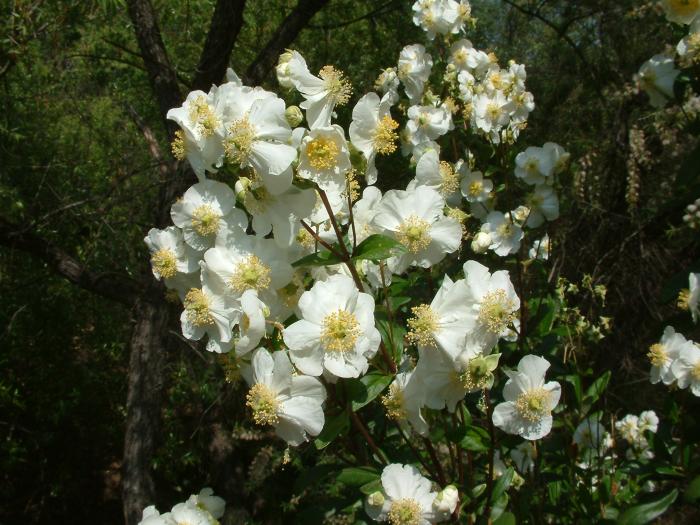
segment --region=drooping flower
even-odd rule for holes
[[[195,506],[207,511],[216,521],[224,516],[226,502],[224,499],[215,495],[213,489],[205,486],[197,495],[191,495],[187,502],[194,506]]]
[[[266,332],[266,314],[270,314],[270,308],[262,301],[258,298],[257,291],[249,289],[244,292],[240,298],[240,307],[241,313],[238,325],[239,329],[239,335],[234,341],[234,347],[238,356],[244,355],[257,347]]]
[[[325,371],[337,377],[358,377],[368,370],[368,359],[374,356],[378,349],[380,341],[380,335],[374,324],[374,298],[370,295],[359,291],[351,278],[341,274],[336,274],[323,281],[317,281],[312,288],[301,296],[298,305],[302,318],[283,330],[283,338],[290,351],[291,358],[297,368],[304,373],[314,376],[319,376]]]
[[[175,225],[182,229],[184,240],[187,244],[196,250],[204,250],[214,245],[218,235],[230,227],[237,226],[243,228],[247,225],[247,218],[244,212],[235,208],[235,196],[233,191],[228,185],[212,180],[205,180],[190,187],[185,193],[182,198],[173,204],[171,210],[171,217]]]
[[[247,407],[251,410],[253,419],[256,424],[273,426],[277,435],[293,446],[297,446],[308,440],[307,435],[316,436],[321,432],[325,420],[322,405],[326,397],[326,390],[317,378],[301,375],[296,375],[286,352],[278,350],[271,355],[265,348],[258,348],[253,354],[250,370],[246,371],[251,387],[247,395]]]
[[[528,252],[529,259],[548,260],[551,253],[551,241],[548,235],[546,233],[541,239],[537,239],[533,242],[532,246]]]
[[[419,44],[414,44],[405,47],[401,50],[398,62],[398,76],[403,84],[411,104],[418,104],[422,97],[425,84],[428,81],[433,64],[432,57],[426,52],[425,47]]]
[[[689,275],[689,288],[681,290],[678,299],[678,306],[683,310],[690,311],[694,323],[696,323],[700,317],[700,273],[691,273]]]
[[[542,225],[545,220],[550,221],[556,220],[559,216],[559,200],[557,195],[553,188],[546,184],[536,185],[534,192],[528,195],[526,202],[529,209],[525,225],[531,228],[536,228]]]
[[[549,182],[554,173],[555,159],[550,148],[544,149],[544,147],[529,147],[524,151],[519,153],[516,157],[515,161],[516,165],[515,170],[515,176],[522,179],[528,184],[539,185]]]
[[[558,405],[561,392],[560,384],[554,381],[545,383],[545,374],[550,365],[547,360],[538,356],[528,355],[523,357],[518,365],[517,371],[506,372],[509,378],[503,390],[504,402],[497,405],[493,412],[493,424],[509,434],[517,434],[528,440],[534,440],[542,438],[550,432],[553,419],[550,412]]]

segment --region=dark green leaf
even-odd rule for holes
[[[359,487],[367,484],[379,479],[380,473],[375,468],[366,466],[364,467],[353,467],[342,469],[336,480],[348,486],[355,487]]]
[[[368,495],[378,491],[381,491],[382,489],[381,479],[377,479],[360,487],[360,490],[363,494]]]
[[[512,513],[508,512],[504,512],[499,518],[493,521],[493,525],[516,525],[516,521],[515,517]]]
[[[619,517],[618,524],[623,525],[642,525],[650,522],[665,512],[677,498],[679,490],[675,489],[668,494],[654,501],[629,508]]]
[[[323,266],[337,264],[342,262],[342,260],[332,253],[324,250],[313,254],[308,255],[292,263],[292,267],[313,266]]]
[[[497,479],[493,487],[491,499],[493,502],[498,501],[511,485],[514,475],[514,470],[511,466],[504,474]]]
[[[405,251],[405,247],[397,241],[389,237],[379,234],[375,234],[370,236],[360,243],[354,250],[352,260],[365,260],[377,261],[386,259]]]
[[[700,501],[700,476],[696,476],[690,483],[686,489],[684,493],[684,500],[689,503],[694,503]]]
[[[490,439],[488,433],[482,428],[474,426],[468,426],[465,430],[464,435],[460,442],[460,446],[465,450],[476,452],[484,452],[490,449],[488,444]]]
[[[326,419],[324,427],[322,431],[314,441],[315,447],[319,450],[321,450],[328,446],[337,436],[347,431],[350,425],[348,413],[344,411],[333,417]]]
[[[585,401],[591,404],[595,403],[600,397],[607,387],[612,373],[608,370],[601,376],[594,381],[594,382],[586,391],[584,398]]]
[[[389,375],[385,375],[375,371],[367,374],[359,379],[352,379],[346,382],[348,397],[352,404],[352,410],[356,411],[368,404],[378,396],[393,380],[393,376]]]

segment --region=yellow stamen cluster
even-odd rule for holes
[[[700,361],[698,361],[694,366],[692,370],[691,371],[691,375],[695,381],[700,381]]]
[[[421,522],[421,508],[418,502],[412,498],[403,498],[392,502],[387,518],[390,525],[419,525]]]
[[[192,214],[192,227],[200,236],[205,237],[214,235],[218,232],[221,216],[215,211],[211,205],[207,204],[203,204],[195,209]]]
[[[348,102],[353,91],[350,81],[347,79],[342,71],[336,69],[330,65],[326,65],[319,71],[319,76],[324,82],[324,87],[332,96],[337,105],[344,105]]]
[[[494,88],[498,90],[504,90],[504,80],[499,70],[493,70],[489,75],[489,79]]]
[[[389,389],[389,393],[381,398],[382,404],[384,405],[387,417],[393,420],[398,421],[404,420],[407,414],[404,405],[405,401],[404,397],[404,393],[396,383],[392,383]]]
[[[355,315],[348,311],[340,309],[325,316],[322,325],[321,341],[324,347],[327,352],[346,352],[352,350],[355,346],[357,340],[361,334],[360,325]]]
[[[184,306],[187,318],[195,327],[202,327],[214,325],[214,320],[209,308],[210,304],[209,299],[201,289],[193,288],[185,295]]]
[[[406,247],[408,251],[414,254],[425,249],[429,246],[432,239],[429,232],[431,227],[429,222],[415,215],[411,215],[399,226],[396,235],[397,240]]]
[[[346,187],[343,193],[348,198],[354,203],[359,197],[360,184],[358,180],[357,172],[354,168],[345,173],[346,183]]]
[[[189,111],[189,117],[191,122],[196,125],[198,131],[205,137],[209,137],[214,134],[215,130],[219,125],[219,120],[203,96],[199,96],[190,104]]]
[[[550,414],[551,393],[542,387],[537,387],[520,394],[515,403],[515,407],[518,413],[522,418],[534,423],[540,421],[546,416]]]
[[[487,330],[494,334],[501,334],[516,318],[516,309],[515,302],[507,297],[505,290],[501,289],[487,293],[483,298],[479,312],[478,318],[481,324],[486,326]]]
[[[472,182],[471,182],[468,188],[468,193],[470,196],[477,197],[483,190],[483,182],[481,181],[474,181]]]
[[[399,138],[398,134],[394,131],[400,126],[397,122],[391,118],[390,114],[386,114],[378,121],[373,138],[373,144],[375,151],[379,154],[387,155],[393,153],[397,148],[396,144]]]
[[[230,288],[241,294],[247,290],[256,290],[258,291],[269,288],[271,281],[270,275],[272,270],[256,255],[250,254],[237,264],[235,271],[229,281]]]
[[[502,237],[508,237],[512,235],[513,231],[513,224],[507,221],[497,227],[496,232]]]
[[[486,112],[487,116],[493,121],[499,120],[501,116],[503,111],[502,111],[501,107],[494,103],[490,103],[487,105]]]
[[[682,289],[679,293],[677,300],[677,307],[682,310],[687,311],[690,309],[690,291],[687,289]]]
[[[523,167],[526,172],[531,175],[536,175],[539,171],[539,160],[536,158],[530,157],[532,158],[527,159]]]
[[[454,170],[451,164],[445,161],[440,161],[439,171],[442,181],[440,189],[440,193],[444,196],[450,195],[459,189],[459,176]]]
[[[472,392],[489,388],[492,383],[493,375],[486,361],[483,357],[477,357],[469,361],[465,370],[459,376],[460,383],[467,392]]]
[[[279,405],[276,393],[269,387],[262,383],[258,383],[252,386],[246,397],[246,405],[252,410],[254,422],[259,425],[275,425],[280,421],[277,413]]]
[[[164,247],[151,255],[151,263],[154,271],[163,278],[173,278],[177,273],[177,259],[173,251]]]
[[[247,115],[229,125],[228,135],[224,142],[224,152],[227,160],[236,164],[245,164],[249,159],[255,137],[255,130]]]
[[[673,12],[681,16],[688,16],[692,15],[700,9],[700,0],[669,0],[668,3],[669,6]]]
[[[652,365],[656,367],[661,367],[668,362],[669,358],[668,354],[663,344],[657,343],[650,346],[647,356]]]
[[[173,155],[176,159],[180,161],[186,159],[186,151],[185,136],[183,130],[176,130],[174,138],[171,144],[171,150]]]
[[[305,154],[310,165],[317,170],[331,169],[337,166],[337,158],[339,151],[338,145],[332,138],[320,136],[307,143]]]
[[[409,318],[407,322],[409,330],[406,336],[407,340],[412,344],[428,347],[436,347],[435,339],[433,334],[439,329],[439,318],[432,308],[428,304],[423,304],[412,308],[413,317]]]
[[[302,247],[309,248],[313,248],[316,241],[314,237],[305,229],[300,229],[296,236],[296,242],[300,244]]]

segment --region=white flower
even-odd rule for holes
[[[648,94],[651,105],[656,108],[663,107],[669,99],[673,98],[674,94],[673,88],[676,78],[681,72],[675,68],[673,58],[662,54],[657,54],[642,65],[638,73],[638,79],[640,87]]]
[[[433,40],[437,34],[446,35],[450,33],[459,31],[458,20],[459,15],[457,2],[453,0],[435,0],[427,1],[417,0],[413,5],[413,23],[426,31],[429,39]]]
[[[199,270],[199,261],[201,254],[185,244],[181,230],[174,226],[170,226],[163,230],[152,228],[144,240],[151,254],[151,265],[153,274],[159,281],[162,277],[167,283],[179,274],[190,274]]]
[[[476,51],[473,46],[472,42],[467,39],[461,39],[453,44],[450,49],[450,55],[448,61],[451,64],[459,71],[473,70],[477,67],[478,63],[476,56]]]
[[[571,156],[570,153],[566,152],[563,147],[556,143],[548,142],[541,147],[545,152],[549,153],[553,167],[554,174],[559,174],[567,168]]]
[[[673,372],[672,364],[680,355],[681,351],[685,348],[693,345],[692,341],[687,341],[683,335],[675,332],[673,327],[667,325],[659,343],[652,344],[647,352],[647,356],[652,366],[650,373],[650,380],[653,385],[661,381],[666,385],[671,384],[677,379]]]
[[[375,165],[375,158],[377,154],[386,155],[393,153],[397,147],[398,134],[394,131],[400,126],[391,116],[390,109],[393,97],[386,95],[381,99],[374,93],[368,93],[361,98],[354,107],[352,114],[352,121],[349,128],[349,135],[353,146],[361,151],[367,162],[367,167],[365,173],[367,184],[374,184],[377,179],[377,171]]]
[[[174,506],[171,511],[171,516],[175,524],[180,525],[214,525],[216,522],[214,518],[207,511],[189,503],[188,501]]]
[[[700,316],[700,273],[689,273],[689,289],[682,291],[679,299],[679,303],[682,308],[690,311],[694,323],[697,323]]]
[[[186,157],[200,180],[204,180],[206,170],[216,171],[215,165],[219,164],[224,152],[222,140],[225,130],[222,116],[216,108],[216,101],[217,89],[215,85],[209,94],[199,91],[190,92],[181,107],[170,109],[167,114],[167,119],[175,121],[180,127],[172,146],[175,157],[181,160]]]
[[[433,140],[438,138],[454,128],[450,111],[443,105],[438,107],[428,106],[411,106],[408,111],[407,115],[409,119],[406,126],[411,138],[410,141],[414,145]]]
[[[536,185],[547,183],[554,174],[554,168],[556,160],[553,154],[554,148],[548,147],[547,149],[538,147],[529,147],[524,151],[519,153],[516,158],[515,176],[524,180],[525,183]]]
[[[532,442],[526,441],[510,451],[510,455],[516,467],[521,473],[525,474],[530,471],[534,471],[535,461],[537,454],[537,450]]]
[[[640,414],[638,422],[640,431],[644,432],[648,431],[652,433],[656,433],[658,429],[658,425],[659,421],[658,417],[653,410],[644,411]]]
[[[160,514],[154,505],[146,507],[143,511],[142,518],[138,525],[176,525],[174,520],[172,518],[170,513]]]
[[[415,104],[419,103],[423,93],[424,86],[428,79],[433,65],[433,61],[430,55],[426,53],[425,47],[419,44],[415,44],[404,47],[400,53],[398,64],[398,76],[403,84],[411,104]]]
[[[486,251],[492,243],[490,234],[482,231],[478,231],[474,237],[471,243],[471,248],[474,253],[479,254],[485,253]]]
[[[482,224],[481,231],[490,235],[491,241],[490,249],[500,256],[506,256],[517,252],[520,246],[520,242],[524,235],[521,227],[513,222],[509,214],[504,214],[497,211],[493,211],[488,214],[484,223]]]
[[[527,218],[526,226],[533,228],[537,228],[543,224],[545,220],[550,221],[556,220],[559,216],[559,201],[556,193],[552,187],[546,184],[541,184],[536,186],[534,192],[527,196],[527,204],[529,211]]]
[[[696,396],[700,396],[700,349],[695,343],[684,347],[681,351],[679,357],[672,363],[672,373],[677,379],[679,388],[684,389],[690,387],[692,393]]]
[[[407,185],[407,190],[411,190],[418,186],[423,186],[431,188],[436,191],[445,198],[447,204],[451,206],[458,206],[461,200],[460,191],[460,175],[451,164],[445,161],[440,161],[437,151],[431,150],[421,156],[416,166],[416,177]]]
[[[459,496],[458,489],[453,485],[449,485],[442,490],[442,491],[438,493],[433,503],[433,510],[439,522],[440,521],[448,520],[455,510],[459,501]]]
[[[310,291],[304,293],[297,304],[303,318],[282,331],[285,344],[289,347],[292,360],[297,368],[307,375],[320,376],[324,370],[337,377],[358,377],[367,371],[369,358],[373,357],[378,349],[381,338],[374,324],[374,298],[370,295],[358,291],[352,279],[344,275],[334,275],[323,281],[316,282]]]
[[[615,427],[619,434],[624,440],[633,445],[644,439],[639,428],[639,419],[637,415],[629,414],[623,418],[615,422]]]
[[[274,194],[279,194],[288,189],[292,181],[291,164],[296,160],[297,151],[290,143],[292,139],[292,130],[286,118],[284,101],[273,94],[269,96],[246,87],[233,87],[227,91],[226,101],[229,121],[226,127],[226,133],[224,141],[225,160],[241,168],[252,167],[261,178],[268,190]]]
[[[599,416],[585,418],[576,428],[573,437],[573,442],[581,449],[592,449],[601,454],[609,447],[609,435],[606,431],[604,426],[601,424]]]
[[[352,93],[352,88],[350,83],[342,72],[329,65],[324,66],[320,71],[318,77],[311,74],[303,57],[297,51],[292,51],[292,56],[289,60],[287,67],[290,79],[296,88],[304,97],[305,101],[301,103],[300,107],[306,110],[306,118],[310,129],[321,127],[327,127],[331,125],[331,116],[336,105],[343,105],[348,102]]]
[[[416,468],[410,465],[390,464],[385,467],[381,476],[382,490],[369,496],[365,503],[365,509],[368,515],[375,521],[388,521],[393,525],[428,525],[438,522],[432,506],[438,493],[431,491],[431,482],[420,474]]]
[[[304,138],[301,145],[300,158],[298,169],[298,175],[302,178],[314,181],[324,190],[343,189],[347,186],[345,174],[352,168],[350,161],[349,151],[343,129],[339,126],[335,125],[328,127],[316,127]]]
[[[517,434],[528,440],[534,440],[542,438],[550,432],[552,425],[552,419],[551,412],[558,404],[561,393],[560,383],[554,381],[545,383],[544,376],[550,365],[547,360],[539,356],[527,355],[521,359],[516,372],[506,372],[509,377],[503,391],[505,401],[496,406],[493,412],[493,424],[509,434]]]
[[[229,227],[234,225],[243,228],[247,225],[247,218],[244,212],[235,208],[235,196],[233,190],[226,184],[211,180],[205,180],[194,185],[187,190],[181,199],[172,204],[171,217],[175,225],[182,229],[185,242],[196,250],[204,250],[214,245],[217,235]]]
[[[697,16],[700,12],[700,0],[662,0],[662,5],[669,21],[687,25],[691,23]]]
[[[375,90],[386,96],[388,103],[392,105],[399,101],[398,89],[400,81],[399,80],[396,68],[391,67],[383,70],[374,83]]]
[[[474,114],[474,123],[477,128],[488,134],[492,137],[500,131],[503,127],[507,126],[510,120],[510,115],[513,110],[513,103],[505,97],[502,91],[497,91],[491,94],[481,94],[476,97],[473,108]]]
[[[382,397],[382,404],[384,405],[387,417],[396,421],[404,428],[409,424],[419,435],[427,435],[428,430],[428,426],[421,412],[421,407],[423,406],[424,388],[415,370],[408,372],[402,372],[397,374],[388,389],[387,394]]]
[[[276,65],[275,70],[278,82],[283,88],[291,89],[295,87],[290,77],[289,70],[289,62],[293,55],[293,51],[287,50],[281,54]]]
[[[460,223],[455,219],[444,215],[445,200],[434,190],[427,187],[417,187],[412,191],[391,190],[386,192],[378,206],[374,221],[376,226],[403,244],[407,253],[390,258],[388,263],[394,273],[403,273],[408,266],[418,266],[426,268],[442,260],[446,254],[456,251],[461,244],[462,232]]]
[[[686,66],[692,65],[700,59],[700,17],[696,17],[690,26],[688,35],[677,43],[676,51],[680,59],[681,65]]]
[[[493,189],[493,182],[489,179],[484,177],[480,171],[470,171],[465,163],[462,168],[462,172],[466,171],[460,181],[460,187],[462,194],[470,203],[479,202],[484,202],[488,200]]]
[[[551,242],[549,237],[546,233],[541,239],[536,239],[533,244],[528,253],[529,258],[531,259],[548,260],[551,253]]]
[[[368,186],[363,191],[362,196],[353,206],[353,214],[354,228],[349,228],[349,235],[352,240],[356,236],[353,243],[358,244],[373,234],[379,233],[378,229],[373,225],[373,219],[377,212],[377,206],[382,198],[382,194],[380,190],[374,186]]]
[[[266,332],[266,313],[269,314],[270,310],[264,302],[259,299],[255,290],[249,289],[244,292],[240,298],[240,304],[241,314],[239,322],[239,336],[234,342],[235,351],[238,356],[242,356],[254,349],[259,343]]]
[[[184,308],[180,318],[183,336],[191,340],[200,340],[205,334],[209,336],[210,345],[206,346],[208,350],[220,352],[229,350],[231,345],[224,345],[232,340],[232,327],[238,320],[239,314],[235,304],[229,299],[211,289],[205,284],[201,288],[194,288],[188,291],[183,302]]]
[[[325,388],[316,378],[295,374],[287,353],[283,351],[276,351],[271,355],[265,348],[259,348],[253,354],[251,365],[252,376],[250,380],[251,387],[247,395],[247,406],[251,409],[254,422],[259,425],[272,425],[277,435],[294,447],[308,440],[307,435],[315,436],[320,433],[324,425],[324,416],[322,405],[326,397]]]
[[[199,507],[207,511],[213,518],[217,520],[223,517],[225,510],[225,500],[220,497],[214,495],[213,489],[208,487],[201,490],[198,495],[191,495],[188,501],[191,505]]]

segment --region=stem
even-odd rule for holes
[[[484,518],[488,523],[491,510],[491,502],[493,490],[493,476],[495,452],[495,432],[492,420],[493,407],[490,401],[490,395],[488,390],[483,392],[487,408],[487,421],[489,434],[490,438],[489,453],[488,476],[487,480],[486,503],[484,511]]]
[[[355,225],[354,220],[353,210],[353,206],[351,194],[348,187],[348,193],[347,198],[348,196],[349,216],[349,221],[351,226],[352,236],[353,251],[354,253],[357,246],[357,237]]]
[[[434,472],[430,468],[428,464],[427,464],[411,441],[406,435],[403,431],[400,426],[394,419],[390,420],[393,422],[400,434],[404,440],[408,445],[414,455],[421,464],[428,474],[432,477],[437,477]]]
[[[370,448],[379,459],[385,464],[389,464],[389,461],[387,457],[384,452],[379,449],[365,427],[357,413],[352,411],[351,407],[348,405],[347,409],[353,423],[363,436]]]
[[[321,245],[337,257],[342,258],[342,254],[329,244],[320,237],[304,220],[300,220],[301,224],[307,231],[313,237],[317,243]]]
[[[424,443],[434,465],[435,465],[438,479],[443,488],[447,485],[445,473],[434,448],[431,441],[423,436]]]

